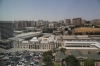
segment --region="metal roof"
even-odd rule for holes
[[[56,58],[64,59],[68,56],[63,53],[64,52],[59,51],[57,52],[56,53],[55,59]]]
[[[11,38],[8,39],[15,40],[19,40],[17,39],[22,40],[23,38],[23,41],[26,37],[27,38],[34,36],[37,36],[43,33],[40,32],[31,32],[27,33],[23,33]]]
[[[16,37],[20,37],[29,36],[35,35],[33,36],[38,35],[43,33],[39,32],[29,32],[27,33],[23,33],[16,36]]]
[[[22,33],[24,31],[13,31],[16,33]]]
[[[8,39],[13,40],[20,41],[18,42],[25,40],[20,38],[14,37]]]
[[[77,50],[73,50],[69,52],[72,53],[70,54],[76,57],[83,57],[83,60],[85,58],[95,60],[100,60],[100,55],[96,53],[91,52],[90,54],[84,54],[81,52]]]

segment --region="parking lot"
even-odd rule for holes
[[[42,56],[43,52],[41,52],[35,51],[37,52],[33,51],[16,51],[14,52],[4,53],[0,53],[0,66],[42,66],[43,62],[42,61]]]

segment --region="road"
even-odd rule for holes
[[[34,57],[34,55],[30,58],[29,62],[24,66],[28,66],[31,62]],[[39,61],[39,66],[42,66],[42,56]]]
[[[19,60],[18,62],[20,62],[22,58],[23,58],[27,55],[27,51],[25,51],[25,52]],[[18,64],[16,63],[13,65],[16,66]]]
[[[30,59],[28,63],[27,61],[27,64],[24,66],[28,66],[31,62],[34,57],[34,54]]]
[[[39,66],[42,66],[42,58],[44,57],[41,57],[39,62]]]

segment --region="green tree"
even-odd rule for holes
[[[66,31],[68,31],[68,28],[63,29]]]
[[[51,61],[51,56],[49,55],[47,55],[43,57],[43,61],[46,62]]]
[[[66,61],[67,66],[80,66],[79,62],[78,61],[73,55],[68,55],[70,56],[66,57],[65,61]]]
[[[89,35],[93,35],[93,32],[90,32]]]
[[[42,60],[45,62],[46,66],[53,66],[52,59],[50,55],[45,55]]]
[[[100,54],[100,51],[97,53]]]
[[[52,55],[52,51],[50,50],[51,51],[47,51],[43,53],[43,57],[47,55],[53,56]]]
[[[54,53],[58,50],[55,48],[53,48],[52,51]]]
[[[84,61],[84,66],[95,66],[94,61],[90,59],[88,59]]]
[[[71,35],[72,33],[72,31],[68,31],[68,34]]]
[[[61,66],[61,64],[59,63],[54,63],[54,66]]]
[[[45,33],[53,33],[53,30],[56,30],[56,28],[43,28],[42,32]]]
[[[88,51],[88,54],[91,54],[91,51]]]
[[[60,48],[61,49],[59,50],[65,54],[66,49],[64,48]]]

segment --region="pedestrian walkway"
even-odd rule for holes
[[[26,51],[24,50],[31,51],[40,51],[44,52],[48,50],[36,49],[20,49],[22,48],[17,49],[13,48],[9,49],[5,50],[7,49],[0,48],[0,53],[3,53],[1,52],[6,53],[18,51]]]

